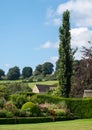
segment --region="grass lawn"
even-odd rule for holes
[[[92,130],[92,119],[85,119],[81,120],[77,120],[69,121],[55,122],[47,123],[33,124],[25,124],[11,125],[0,125],[0,130]]]
[[[36,82],[28,83],[31,88],[33,88],[35,84],[41,84],[52,85],[58,83],[58,81],[44,81],[40,82]]]
[[[33,88],[35,84],[41,84],[52,85],[57,83],[59,82],[55,80],[53,81],[48,81],[36,82],[32,82],[28,83],[29,87]],[[1,84],[5,83],[3,84],[7,83],[5,84],[9,83],[22,82],[22,80],[1,80],[0,83]]]

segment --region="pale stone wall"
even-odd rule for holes
[[[84,90],[83,98],[84,97],[92,97],[92,90]]]
[[[32,91],[34,93],[39,93],[39,91],[37,87],[35,86],[37,85],[35,85]]]

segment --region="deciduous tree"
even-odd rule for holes
[[[30,67],[24,67],[22,71],[22,74],[23,78],[27,78],[31,76],[32,76],[32,68]]]
[[[10,68],[7,74],[7,79],[10,80],[15,80],[19,79],[20,75],[20,71],[19,67],[15,66],[15,67]]]

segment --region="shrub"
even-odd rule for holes
[[[5,102],[6,102],[4,98],[5,97],[0,97],[0,108],[3,108]]]
[[[7,101],[9,102],[7,102],[4,104],[4,108],[8,111],[15,112],[17,109],[15,105],[11,102]]]
[[[66,111],[63,109],[55,109],[55,115],[58,116],[65,116],[66,115]]]
[[[2,118],[6,117],[6,115],[7,111],[3,109],[1,109],[0,112],[0,118]]]
[[[6,113],[6,117],[9,118],[10,118],[14,117],[14,114],[12,112],[8,111]]]
[[[22,94],[14,94],[10,96],[10,100],[18,107],[16,108],[21,108],[23,104],[27,101],[26,95]]]
[[[21,110],[25,110],[30,112],[30,115],[35,116],[41,115],[40,114],[40,110],[38,106],[31,102],[29,102],[25,103],[22,107]]]
[[[26,117],[26,111],[24,110],[20,110],[19,113],[19,117]]]

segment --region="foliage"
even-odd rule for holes
[[[5,97],[0,97],[0,108],[4,108],[3,107],[6,101],[4,98]]]
[[[20,110],[19,113],[19,117],[26,117],[26,111],[24,110]]]
[[[55,115],[58,116],[65,116],[66,115],[66,111],[63,109],[56,109],[55,111]]]
[[[83,97],[84,90],[87,89],[92,89],[92,46],[88,47],[90,48],[83,47],[82,51],[83,55],[83,58],[80,60],[75,61],[74,66],[74,73],[73,82],[73,86],[71,92],[71,96],[74,97]]]
[[[71,113],[75,114],[73,115],[76,116],[78,118],[92,118],[92,108],[91,110],[92,106],[92,98],[82,99],[84,98],[80,99],[71,99],[67,100],[66,104],[67,102],[67,106]]]
[[[24,67],[22,71],[22,74],[23,78],[30,78],[28,77],[32,76],[32,68],[30,67]]]
[[[19,118],[0,118],[0,124],[18,124],[31,123],[36,123],[49,122],[53,122],[53,118],[51,117],[23,117]],[[56,120],[56,119],[55,118],[55,120]]]
[[[56,76],[53,74],[49,74],[45,76],[43,80],[46,81],[52,81],[56,80]]]
[[[0,118],[2,118],[6,117],[6,115],[7,111],[4,109],[0,109]]]
[[[0,97],[6,97],[7,94],[6,91],[7,88],[6,85],[0,84]]]
[[[2,76],[5,76],[5,72],[1,69],[0,70],[0,79],[2,79]]]
[[[21,93],[26,92],[31,92],[32,90],[28,85],[27,83],[15,82],[7,83],[9,82],[0,84],[0,96],[2,97],[3,96],[7,101],[9,97],[9,96],[13,94]]]
[[[56,62],[56,65],[54,74],[56,77],[57,80],[58,78],[59,68],[60,60],[59,58]]]
[[[11,102],[9,101],[4,104],[4,109],[10,112],[15,113],[16,113],[17,109],[17,107]]]
[[[40,115],[40,110],[38,106],[31,102],[27,102],[24,104],[23,105],[21,109],[22,110],[29,111],[31,116],[36,116]]]
[[[52,74],[53,70],[54,72],[53,67],[54,67],[52,63],[48,62],[45,62],[42,66],[42,73],[45,77],[47,74]]]
[[[59,29],[59,37],[60,41],[59,48],[59,62],[60,60],[59,67],[59,83],[61,94],[61,96],[65,97],[69,97],[69,95],[71,88],[71,83],[72,71],[73,55],[73,54],[70,43],[71,36],[70,33],[70,26],[69,19],[70,15],[68,10],[66,10],[63,14],[62,26]]]
[[[37,94],[39,95],[35,94],[37,95],[33,95],[30,100],[35,103],[41,104],[48,103],[54,103],[58,104],[62,99],[63,98],[58,97],[45,94],[41,95],[43,94]]]
[[[27,101],[27,99],[26,95],[22,94],[12,94],[14,95],[10,95],[10,100],[18,107],[16,108],[21,108],[23,104]]]
[[[35,76],[43,74],[42,73],[42,65],[40,64],[37,66],[36,67],[34,73]]]
[[[0,109],[0,118],[10,118],[14,117],[14,116],[13,112],[5,110],[6,109]]]
[[[34,72],[34,76],[41,75],[46,76],[48,74],[52,74],[53,70],[54,72],[53,67],[54,67],[52,63],[48,62],[45,62],[45,63],[41,65],[40,63],[37,67],[36,65],[36,68]]]
[[[25,92],[31,92],[32,91],[30,87],[29,87],[27,83],[20,83],[14,82],[16,83],[12,83],[8,85],[7,86],[7,92],[8,90],[10,94],[18,93]]]
[[[8,73],[7,74],[7,79],[10,80],[15,80],[19,79],[20,75],[20,71],[19,67],[15,66],[15,67],[9,69]]]

